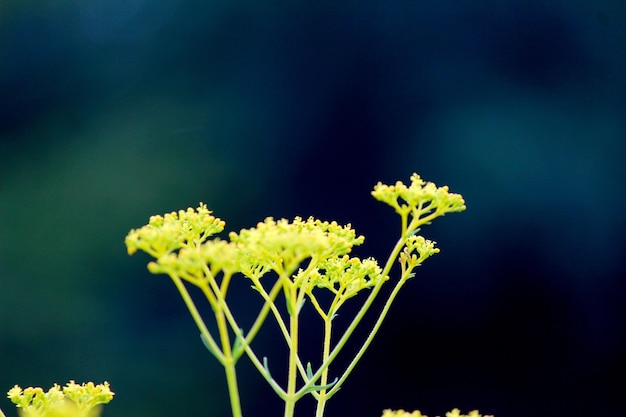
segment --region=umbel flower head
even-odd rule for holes
[[[318,266],[311,271],[309,280],[307,286],[307,293],[313,298],[312,291],[316,288],[324,289],[334,294],[336,300],[332,310],[338,309],[345,301],[354,296],[363,289],[371,288],[381,281],[387,280],[389,278],[382,275],[382,270],[375,259],[369,258],[362,260],[356,257],[352,257],[345,255],[341,257],[334,257],[320,262]],[[296,279],[305,271],[300,270]]]
[[[392,410],[388,409],[383,411],[382,417],[429,417],[421,413],[418,409],[417,411],[409,412],[402,410]],[[469,414],[461,414],[459,409],[456,408],[451,411],[446,413],[444,417],[494,417],[487,415],[483,416],[476,410],[471,411]]]
[[[224,230],[225,222],[214,216],[204,203],[198,207],[150,217],[149,223],[141,228],[131,230],[125,240],[129,255],[141,250],[156,258],[148,266],[149,272],[179,277],[196,285],[207,285],[220,271],[227,275],[239,273],[255,281],[271,270],[283,277],[291,277],[296,285],[301,281],[309,293],[314,288],[324,288],[347,300],[361,289],[371,287],[381,280],[387,280],[374,259],[347,258],[353,247],[363,243],[364,237],[356,234],[350,224],[344,225],[312,218],[295,217],[292,221],[269,217],[252,228],[230,233],[228,241],[210,237]],[[394,207],[402,219],[402,235],[405,240],[405,246],[399,258],[407,278],[412,276],[412,270],[430,256],[439,251],[432,242],[414,234],[419,227],[446,213],[465,210],[464,199],[458,194],[450,193],[447,186],[437,187],[433,182],[426,182],[413,173],[409,187],[399,181],[392,185],[377,184],[371,194],[376,198]],[[306,274],[299,268],[306,264]]]
[[[450,193],[448,186],[437,187],[433,182],[425,182],[416,172],[411,175],[411,183],[408,187],[399,180],[395,185],[386,185],[379,182],[371,193],[376,199],[392,206],[403,219],[403,232],[410,232],[416,230],[419,225],[428,223],[433,219],[451,212],[459,212],[466,209],[464,199],[460,194]],[[410,214],[412,222],[407,225],[407,219]]]
[[[225,222],[213,216],[205,204],[201,203],[197,209],[190,208],[169,213],[150,217],[149,223],[141,228],[131,230],[124,241],[130,256],[138,250],[142,250],[157,259],[176,250],[186,247],[197,247],[209,237],[224,230]]]
[[[62,387],[55,383],[47,392],[39,387],[30,387],[23,389],[17,385],[8,391],[7,396],[16,406],[23,417],[94,417],[100,414],[100,406],[109,402],[113,399],[114,394],[110,389],[108,382],[96,385],[92,382],[78,385],[72,380]]]
[[[220,271],[230,274],[238,272],[250,278],[259,278],[268,271],[273,271],[280,275],[291,276],[302,262],[308,259],[315,262],[348,254],[354,245],[360,245],[364,240],[364,236],[358,236],[350,225],[340,225],[336,222],[323,221],[311,217],[306,220],[296,216],[292,221],[269,217],[252,228],[229,233],[229,241],[207,238],[223,230],[225,222],[212,215],[202,202],[198,208],[151,217],[147,225],[130,231],[125,240],[129,255],[141,250],[155,257],[157,262],[151,262],[148,267],[152,273],[174,274],[195,283],[200,282],[207,271],[214,275]]]
[[[292,275],[302,262],[310,257],[314,264],[329,258],[345,255],[350,252],[353,246],[361,244],[364,240],[364,236],[357,236],[350,224],[342,226],[335,222],[329,222],[309,217],[306,221],[298,216],[291,222],[283,218],[277,221],[269,217],[254,228],[242,230],[238,233],[231,232],[229,236],[231,241],[239,250],[242,263],[240,270],[246,275],[247,265],[253,265],[264,270],[272,270],[279,274]]]

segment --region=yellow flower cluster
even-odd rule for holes
[[[93,417],[100,414],[100,405],[108,403],[113,399],[114,394],[110,389],[108,382],[96,385],[92,381],[85,384],[77,384],[72,380],[62,387],[55,383],[47,392],[39,387],[30,387],[23,389],[17,385],[8,391],[7,396],[18,408],[23,417]]]
[[[244,264],[257,265],[281,274],[289,275],[293,274],[304,260],[311,258],[316,262],[349,253],[353,246],[360,245],[364,240],[363,236],[357,236],[351,225],[342,226],[335,222],[323,221],[310,217],[305,221],[298,216],[291,222],[285,219],[275,220],[270,217],[253,228],[241,230],[239,234],[231,232],[229,236],[231,241],[240,251],[243,255]]]
[[[399,260],[402,268],[402,279],[408,279],[414,276],[413,269],[422,264],[424,260],[440,251],[439,249],[435,247],[435,242],[426,239],[421,236],[412,235],[407,238],[405,242],[405,246],[399,256]]]
[[[347,299],[357,294],[360,290],[374,286],[379,280],[383,278],[381,274],[382,271],[375,259],[369,258],[364,260],[354,257],[350,257],[345,255],[342,257],[336,257],[322,261],[318,267],[313,270],[310,275],[309,290],[311,290],[315,287],[328,289],[331,292],[342,299]]]
[[[349,224],[344,226],[334,222],[322,221],[311,217],[305,220],[297,216],[292,220],[267,218],[252,228],[230,233],[228,241],[210,237],[223,231],[226,222],[213,216],[205,204],[200,203],[199,207],[151,217],[147,225],[130,231],[125,240],[129,255],[141,250],[153,256],[155,261],[148,263],[148,269],[155,274],[166,274],[205,288],[211,287],[225,296],[227,284],[219,290],[216,275],[222,271],[227,278],[238,272],[251,279],[255,288],[261,289],[260,277],[270,271],[290,280],[295,287],[302,287],[314,302],[313,289],[320,288],[328,290],[335,295],[333,304],[337,307],[363,289],[374,287],[379,281],[387,279],[375,260],[348,257],[352,247],[363,243],[364,237],[358,236]],[[403,247],[399,254],[404,281],[414,275],[412,271],[426,259],[439,251],[432,242],[414,234],[419,227],[446,213],[465,210],[464,200],[461,195],[448,192],[448,187],[437,187],[433,182],[426,182],[413,173],[409,187],[399,181],[394,185],[377,184],[371,194],[376,198],[392,206],[401,215]]]
[[[410,413],[403,410],[392,410],[388,409],[383,411],[382,417],[429,417],[418,411],[414,411]],[[494,417],[487,415],[483,416],[476,410],[471,411],[469,414],[461,414],[459,409],[456,408],[451,411],[446,413],[445,417]]]
[[[448,192],[448,187],[438,187],[413,173],[409,187],[399,181],[392,185],[377,184],[371,193],[375,198],[393,207],[401,218],[401,235],[382,268],[373,258],[361,259],[349,256],[353,247],[363,244],[365,237],[357,235],[351,226],[309,218],[296,217],[292,220],[268,218],[251,228],[229,233],[228,239],[208,238],[223,231],[225,223],[211,214],[206,205],[152,217],[147,225],[130,231],[125,240],[129,255],[141,250],[156,258],[147,265],[151,273],[169,275],[180,293],[200,331],[205,346],[225,367],[233,415],[241,416],[235,365],[244,352],[285,404],[285,416],[293,416],[295,402],[310,392],[318,402],[316,415],[322,415],[326,402],[336,393],[371,343],[401,287],[413,276],[413,270],[427,258],[439,251],[433,242],[417,235],[418,228],[447,213],[465,210],[465,203],[461,195]],[[372,305],[397,260],[402,270],[369,334],[343,373],[332,382],[329,378],[329,368]],[[283,388],[272,378],[267,359],[259,360],[251,344],[267,318],[273,316],[289,349],[289,366],[287,386]],[[228,306],[227,293],[234,274],[241,274],[249,280],[265,302],[247,333],[238,323]],[[301,359],[298,349],[300,345],[299,312],[308,299],[324,322],[322,363],[317,370]],[[333,322],[339,308],[363,289],[370,289],[369,294],[338,340],[334,338]],[[187,288],[188,283],[198,286],[213,308],[219,338],[212,335]],[[419,411],[411,412],[385,410],[383,417],[425,417]],[[481,417],[476,411],[464,416],[456,409],[447,413],[446,417]],[[276,301],[281,292],[285,298],[286,309],[280,309]],[[278,279],[262,278],[269,272],[273,272]],[[317,296],[319,290],[326,291],[325,296]],[[305,383],[298,389],[299,377]]]
[[[393,410],[387,409],[383,411],[382,417],[426,417],[428,416],[424,415],[418,410],[412,412],[408,412],[404,410]]]
[[[209,237],[224,230],[225,222],[213,216],[205,204],[201,203],[196,210],[190,208],[165,214],[164,216],[156,215],[151,217],[148,224],[138,229],[131,230],[124,241],[130,256],[138,250],[142,250],[157,259],[178,249],[186,247],[197,247]]]
[[[285,219],[275,220],[270,216],[253,228],[229,233],[230,242],[216,238],[207,241],[208,237],[223,230],[225,222],[212,216],[210,211],[201,203],[197,210],[190,208],[160,216],[152,216],[148,225],[132,230],[125,240],[130,255],[141,249],[157,259],[148,265],[150,272],[176,275],[190,282],[197,284],[221,271],[231,275],[238,272],[250,278],[258,279],[268,271],[273,271],[280,275],[290,276],[296,272],[300,264],[309,258],[314,263],[343,256],[350,252],[353,246],[362,244],[364,237],[358,236],[349,224],[344,226],[337,223],[318,220],[311,217],[305,220],[297,216],[292,222]],[[372,264],[367,260],[366,265]]]
[[[374,187],[372,194],[376,199],[389,205],[395,209],[397,213],[401,215],[404,224],[410,214],[412,218],[412,228],[408,224],[409,231],[414,230],[421,224],[426,224],[436,217],[442,216],[451,212],[459,212],[465,210],[466,206],[463,198],[460,194],[450,193],[448,186],[438,187],[433,182],[425,182],[418,174],[414,173],[411,177],[411,183],[408,187],[400,181],[397,181],[395,185],[385,185],[380,182]],[[407,225],[403,224],[403,232],[406,231]]]

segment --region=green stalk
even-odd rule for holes
[[[313,375],[311,379],[299,390],[306,393],[310,388],[320,378],[322,374],[331,364],[342,349],[370,307],[378,294],[384,282],[383,279],[374,286],[370,294],[360,309],[339,341],[331,351],[327,359]],[[388,276],[394,262],[397,258],[405,243],[406,238],[403,232],[403,237],[398,240],[388,259],[386,264],[382,272],[382,276]]]
[[[271,310],[280,329],[287,343],[289,343],[289,332],[286,327],[286,325],[279,312],[274,301],[279,291],[284,285],[284,282],[280,277],[274,285],[269,295],[258,279],[253,279],[254,287],[261,295],[265,302],[263,308],[263,320],[261,321],[256,320],[251,329],[248,335],[255,335],[260,328],[269,312],[268,310]],[[258,317],[262,317],[260,313]]]
[[[225,361],[224,365],[233,417],[242,417],[241,405],[240,400],[235,366],[236,361],[233,357],[228,326],[222,309],[220,305],[218,305],[215,313],[224,355]]]
[[[323,357],[322,364],[327,361],[330,354],[330,350],[332,327],[332,317],[326,316],[324,322],[324,334]],[[318,392],[316,411],[316,417],[323,417],[326,402],[332,394],[328,396],[326,389],[323,389]],[[322,372],[320,380],[320,385],[324,386],[328,384],[328,377],[329,369],[328,367]]]
[[[223,366],[225,370],[232,413],[233,417],[242,417],[242,413],[235,367],[235,361],[232,354],[228,329],[224,314],[220,304],[213,305],[215,312],[222,349],[218,347],[211,335],[195,305],[187,289],[181,279],[175,275],[170,275],[183,299],[195,322],[205,339],[211,346],[214,350],[214,354]]]
[[[340,378],[337,382],[326,395],[326,400],[330,399],[340,388],[370,345],[373,339],[377,333],[399,291],[409,278],[411,270],[406,272],[397,283],[388,298],[378,318],[364,343],[355,356]],[[427,223],[439,216],[437,210],[422,218],[418,217],[422,214],[420,203],[419,209],[413,213],[413,217],[409,225],[408,223],[408,214],[401,215],[402,223],[402,228],[401,237],[390,254],[383,270],[382,276],[388,276],[393,264],[398,257],[400,252],[404,246],[408,237],[422,225]],[[318,371],[311,379],[315,380],[321,369],[323,374],[339,352],[373,302],[379,291],[383,283],[382,281],[373,288],[372,292],[347,330],[331,354],[328,358],[328,363],[324,362]],[[320,417],[324,414],[320,414],[315,417]]]
[[[176,286],[186,305],[196,325],[207,342],[211,347],[214,354],[220,363],[224,366],[225,358],[222,351],[217,345],[209,331],[205,323],[197,309],[187,289],[181,279],[175,275],[169,275]]]
[[[290,337],[288,373],[287,390],[285,398],[285,404],[284,417],[293,417],[295,409],[295,404],[299,396],[296,395],[297,369],[298,334],[298,307],[296,287],[291,282],[289,287],[284,289],[287,296],[287,303],[289,303],[290,317],[290,329],[289,333]]]
[[[350,374],[363,355],[377,333],[389,310],[395,298],[406,281],[406,279],[400,279],[387,300],[376,322],[364,343],[355,356],[340,378],[327,395],[327,399],[332,397]]]

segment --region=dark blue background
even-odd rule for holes
[[[407,181],[412,171],[464,195],[468,211],[448,216],[423,229],[423,235],[438,242],[442,252],[424,264],[401,293],[378,337],[342,390],[329,402],[327,416],[379,416],[383,408],[420,409],[432,416],[455,407],[480,410],[501,417],[622,415],[626,365],[626,290],[624,282],[626,115],[626,11],[623,1],[496,1],[226,2],[95,0],[45,2],[32,0],[0,3],[0,389],[65,381],[109,380],[117,396],[104,415],[141,417],[154,415],[229,416],[223,370],[201,345],[197,332],[171,282],[146,272],[147,256],[127,257],[122,240],[129,229],[143,225],[150,215],[205,203],[235,231],[267,217],[315,216],[351,223],[367,240],[356,254],[384,259],[397,237],[399,222],[393,211],[368,195],[375,182]],[[241,362],[241,388],[245,415],[282,415],[280,402],[246,362]],[[257,346],[281,375],[280,338],[270,327]],[[253,314],[244,284],[233,302],[246,318]],[[306,343],[302,350],[316,361],[320,350]],[[312,314],[304,324],[314,335],[319,325]],[[303,401],[300,412],[311,415],[311,401]],[[2,409],[15,416],[8,400],[1,400]]]

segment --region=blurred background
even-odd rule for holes
[[[148,216],[205,203],[234,230],[252,226],[265,217],[313,216],[352,224],[367,240],[355,254],[384,260],[397,237],[400,222],[394,212],[368,195],[376,182],[408,181],[413,171],[466,197],[467,212],[445,216],[421,231],[442,248],[403,289],[373,345],[327,409],[327,416],[380,416],[383,408],[419,409],[432,416],[457,407],[507,417],[622,415],[626,382],[625,194],[626,190],[626,6],[623,1],[451,1],[267,2],[103,0],[4,1],[0,10],[0,392],[17,384],[49,387],[53,382],[108,380],[117,396],[103,416],[228,416],[230,412],[223,370],[204,347],[178,293],[167,277],[149,275],[143,253],[128,258],[123,240],[129,230],[147,223]],[[281,403],[245,360],[239,370],[245,415],[282,415]],[[282,342],[270,327],[256,344],[281,376]],[[255,314],[246,296],[234,297],[233,308],[245,316]],[[305,324],[313,335],[319,325],[310,309]],[[311,361],[318,360],[320,350],[311,344],[303,348]],[[312,401],[303,401],[297,411],[312,416]],[[0,399],[0,408],[15,416],[11,402]]]

